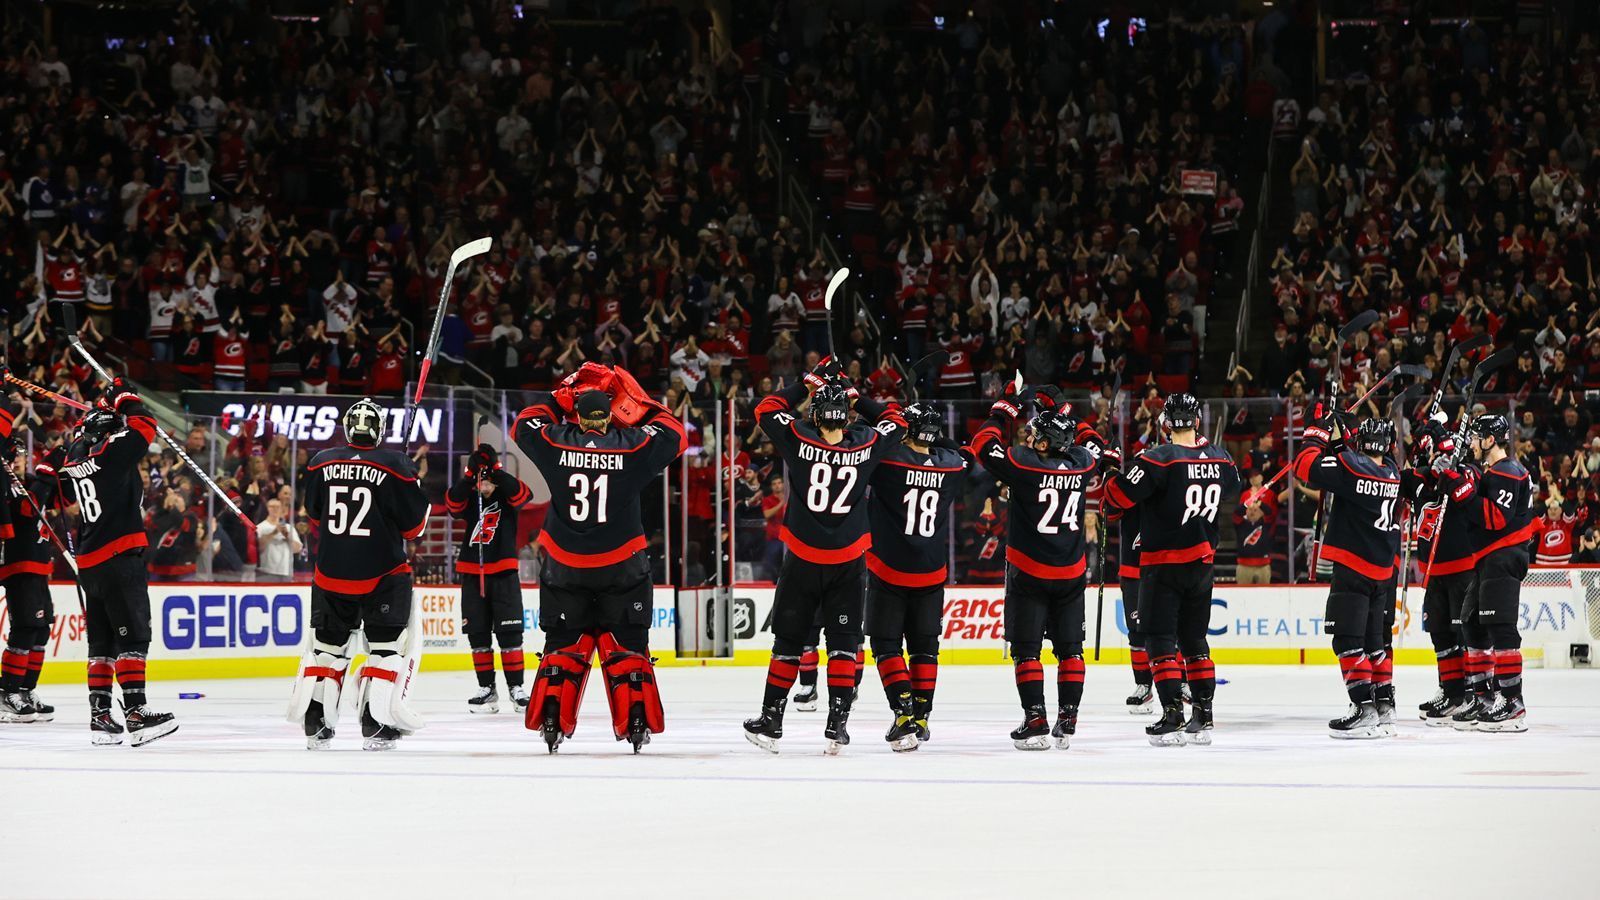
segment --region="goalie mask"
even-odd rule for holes
[[[1355,444],[1362,453],[1377,456],[1387,453],[1393,446],[1395,431],[1393,423],[1387,420],[1376,418],[1367,418],[1360,423],[1356,431]]]
[[[345,413],[342,419],[342,425],[347,443],[353,447],[367,449],[378,447],[384,428],[385,410],[370,398],[364,398],[352,404]]]
[[[909,440],[922,444],[931,444],[944,434],[944,416],[930,404],[915,402],[904,407],[902,414],[907,424]]]

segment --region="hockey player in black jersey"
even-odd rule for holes
[[[539,393],[513,424],[512,438],[540,471],[551,491],[550,507],[539,542],[545,553],[541,568],[539,625],[545,633],[545,646],[525,717],[525,727],[541,732],[550,753],[573,733],[592,658],[598,653],[604,673],[615,738],[631,742],[636,753],[664,728],[664,715],[647,642],[653,614],[653,589],[639,500],[646,485],[684,451],[687,442],[683,425],[660,403],[649,398],[627,372],[589,364],[568,378],[555,393]]]
[[[1526,732],[1526,709],[1522,693],[1521,637],[1518,628],[1521,583],[1529,566],[1529,543],[1535,532],[1533,504],[1536,493],[1528,471],[1509,453],[1510,424],[1504,416],[1492,414],[1478,417],[1469,428],[1470,448],[1477,465],[1453,471],[1442,463],[1440,477],[1446,491],[1466,483],[1471,489],[1457,492],[1445,515],[1446,521],[1458,515],[1467,521],[1476,577],[1463,602],[1461,620],[1467,651],[1465,671],[1469,700],[1451,719],[1455,729],[1500,732]]]
[[[325,749],[334,737],[342,688],[357,630],[364,634],[369,656],[358,677],[359,712],[365,750],[386,750],[424,724],[406,702],[418,666],[422,636],[406,542],[421,536],[431,509],[422,492],[415,463],[401,451],[380,447],[386,411],[366,397],[352,404],[341,419],[347,446],[325,449],[311,459],[303,483],[306,513],[319,533],[311,593],[313,637],[295,684],[287,719],[303,725],[309,750]]]
[[[10,470],[0,485],[7,501],[0,508],[0,587],[4,588],[8,609],[8,631],[4,648],[0,653],[0,722],[46,722],[54,719],[54,707],[41,701],[36,692],[54,615],[48,580],[53,569],[50,543],[41,526],[41,511],[53,501],[55,489],[52,469],[45,469],[51,476],[28,473],[26,447],[10,436],[11,414],[0,409],[0,462]]]
[[[89,652],[88,675],[91,738],[96,745],[116,745],[123,741],[124,729],[111,714],[111,690],[113,679],[121,688],[127,737],[137,747],[178,730],[173,714],[152,711],[146,703],[146,658],[152,633],[144,551],[148,545],[142,518],[143,489],[137,467],[155,438],[157,425],[133,390],[118,378],[78,424],[56,474],[61,504],[77,504],[79,519],[77,557],[86,610]]]
[[[1219,539],[1218,510],[1238,493],[1239,474],[1227,452],[1206,442],[1196,431],[1200,413],[1199,402],[1189,394],[1175,394],[1165,400],[1160,426],[1170,430],[1171,442],[1145,450],[1107,481],[1107,508],[1113,517],[1136,505],[1140,506],[1140,572],[1139,620],[1150,658],[1153,680],[1162,708],[1162,718],[1145,729],[1153,745],[1211,744],[1215,676],[1207,638],[1213,587],[1213,564]],[[1185,677],[1192,691],[1192,713],[1186,724],[1183,717],[1182,686]],[[1177,655],[1181,648],[1185,658],[1180,666]]]
[[[899,444],[905,426],[896,408],[862,397],[839,377],[838,365],[825,359],[798,383],[763,399],[756,408],[756,418],[784,461],[790,493],[780,534],[786,550],[777,580],[772,618],[774,642],[760,715],[743,723],[747,740],[771,752],[777,752],[788,693],[796,678],[803,648],[816,642],[815,618],[820,607],[827,642],[829,713],[824,732],[827,753],[834,754],[849,742],[847,722],[855,692],[862,634],[864,556],[873,541],[868,529],[866,490],[882,460]],[[852,406],[866,421],[849,423]],[[798,409],[808,402],[804,420]]]
[[[1010,734],[1016,748],[1026,750],[1048,750],[1052,737],[1057,748],[1067,749],[1075,732],[1084,679],[1086,552],[1083,525],[1086,490],[1107,449],[1096,433],[1064,413],[1049,409],[1033,417],[1019,446],[1006,446],[1004,430],[1033,404],[1008,395],[995,402],[988,421],[973,438],[972,453],[993,476],[1010,489],[1011,511],[1008,533],[1004,628],[1013,659],[1016,685],[1024,716],[1023,723]],[[1051,641],[1057,660],[1058,715],[1053,729],[1047,717],[1041,658],[1045,638]]]
[[[1362,420],[1353,436],[1347,435],[1338,415],[1318,416],[1304,431],[1304,445],[1295,458],[1293,472],[1297,480],[1334,496],[1320,556],[1332,564],[1333,571],[1324,619],[1324,630],[1331,636],[1351,705],[1345,716],[1329,721],[1330,737],[1346,739],[1371,739],[1394,735],[1393,661],[1388,655],[1388,637],[1394,601],[1394,581],[1400,547],[1399,474],[1390,458],[1395,440],[1393,423],[1376,417]]]
[[[1123,616],[1129,645],[1130,663],[1136,687],[1124,702],[1129,712],[1134,715],[1149,714],[1154,698],[1153,683],[1148,653],[1138,619],[1139,573],[1139,510],[1136,506],[1125,510],[1119,515],[1118,576],[1122,599]]]
[[[1461,619],[1466,597],[1476,580],[1474,551],[1466,517],[1459,512],[1461,504],[1472,494],[1475,469],[1456,464],[1457,452],[1453,437],[1445,428],[1446,417],[1438,411],[1420,431],[1408,459],[1413,462],[1402,475],[1402,492],[1418,507],[1416,556],[1421,565],[1424,582],[1422,623],[1436,653],[1439,693],[1418,707],[1423,723],[1436,727],[1450,725],[1454,715],[1470,703],[1465,677],[1466,652]],[[1441,515],[1447,500],[1452,515]]]
[[[467,701],[470,713],[498,713],[498,698],[494,677],[494,639],[499,643],[502,669],[511,700],[518,710],[525,710],[529,701],[523,686],[523,610],[517,551],[517,511],[531,500],[530,488],[501,467],[498,454],[490,444],[481,444],[468,458],[464,475],[447,490],[445,505],[448,512],[465,523],[465,532],[455,564],[462,591],[462,627],[470,645],[479,691]]]
[[[935,689],[950,537],[950,508],[973,464],[970,456],[959,451],[944,436],[944,415],[927,403],[911,403],[901,412],[906,425],[904,442],[887,453],[873,475],[868,507],[872,544],[867,553],[866,631],[885,692],[895,718],[885,738],[895,750],[909,750],[932,737],[928,722]]]

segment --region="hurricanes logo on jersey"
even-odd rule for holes
[[[485,508],[485,509],[470,541],[473,544],[492,544],[500,523],[501,514],[497,503]]]

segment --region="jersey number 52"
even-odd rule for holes
[[[368,536],[372,532],[363,524],[371,509],[373,496],[370,488],[365,486],[330,485],[328,492],[328,533],[333,535]],[[344,499],[348,492],[349,500]]]

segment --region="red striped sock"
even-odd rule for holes
[[[1061,708],[1075,708],[1081,704],[1085,674],[1085,662],[1080,654],[1059,659],[1057,668],[1058,702]]]
[[[1503,694],[1509,697],[1521,697],[1523,660],[1521,650],[1517,648],[1496,650],[1494,654],[1494,673],[1496,688]]]
[[[1043,666],[1037,658],[1015,660],[1014,675],[1021,703],[1025,710],[1044,705],[1043,677]]]
[[[109,694],[115,677],[115,663],[111,658],[103,657],[90,657],[87,664],[87,685],[91,693],[105,693]]]
[[[865,650],[858,650],[855,655],[854,659],[855,663],[854,682],[853,686],[858,688],[862,680],[865,666]]]
[[[29,653],[26,672],[23,676],[22,686],[23,690],[31,690],[36,687],[41,676],[43,663],[46,651],[46,647],[40,646],[31,649]]]
[[[1147,684],[1151,682],[1151,670],[1150,661],[1147,651],[1142,648],[1131,648],[1130,653],[1130,660],[1136,683],[1141,684]]]
[[[502,671],[509,687],[517,687],[523,685],[525,664],[524,650],[520,647],[502,649],[500,655]]]
[[[1338,659],[1347,692],[1352,702],[1358,703],[1370,701],[1372,697],[1372,669],[1369,659],[1361,649],[1340,653]]]
[[[0,687],[9,690],[20,688],[23,679],[27,673],[28,665],[28,652],[19,648],[7,647],[0,655]]]
[[[1393,656],[1386,651],[1381,651],[1376,655],[1371,657],[1372,680],[1375,687],[1392,684],[1393,679]]]
[[[796,680],[799,670],[799,659],[795,657],[773,655],[770,660],[764,697],[764,704],[770,706],[781,700],[785,699]]]
[[[911,677],[905,658],[900,655],[881,657],[875,662],[886,694],[891,698],[899,696],[908,691],[911,685]]]
[[[858,681],[859,674],[863,665],[858,654],[846,651],[830,651],[827,662],[827,684],[830,703],[837,701],[848,705],[852,702]]]
[[[1169,705],[1177,701],[1180,697],[1183,674],[1183,669],[1176,655],[1152,658],[1151,663],[1152,680],[1163,705]]]
[[[1493,651],[1473,648],[1467,650],[1464,669],[1466,688],[1475,693],[1487,692],[1490,688],[1495,666]]]
[[[146,660],[142,654],[127,653],[118,656],[115,663],[116,679],[121,690],[125,706],[133,708],[145,705],[146,673]]]

